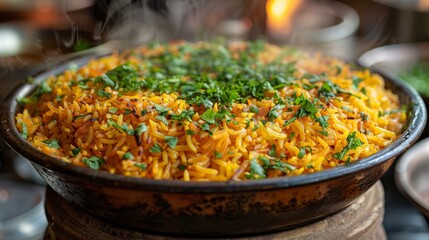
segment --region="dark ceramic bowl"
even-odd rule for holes
[[[425,216],[428,221],[429,219],[429,169],[429,138],[420,141],[404,154],[400,158],[395,169],[395,180],[397,185],[400,190]]]
[[[394,90],[399,96],[401,103],[411,106],[407,127],[401,137],[386,148],[369,157],[348,165],[307,175],[235,182],[190,182],[167,180],[141,179],[94,171],[88,168],[75,166],[47,155],[36,149],[22,138],[17,130],[14,119],[15,113],[20,110],[15,98],[28,96],[36,86],[23,83],[10,93],[1,106],[0,117],[0,130],[7,144],[23,156],[29,159],[36,169],[53,189],[65,199],[74,205],[97,217],[119,225],[138,230],[185,236],[208,236],[212,237],[246,235],[282,230],[310,223],[318,220],[343,209],[368,190],[383,174],[393,162],[396,157],[410,147],[422,133],[427,117],[424,103],[416,91],[395,78],[385,76],[386,87]],[[69,63],[35,77],[35,83],[43,81],[50,74],[59,74],[67,68]],[[75,61],[77,65],[86,64],[88,58]]]

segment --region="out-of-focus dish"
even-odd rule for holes
[[[404,195],[408,197],[421,212],[425,215],[428,220],[429,216],[429,173],[429,139],[427,138],[420,141],[399,158],[395,170],[395,180],[398,187]]]
[[[72,164],[129,176],[159,179],[172,179],[212,181],[254,179],[311,173],[350,163],[374,154],[396,140],[401,133],[407,118],[407,106],[401,106],[397,95],[384,88],[384,80],[379,76],[364,70],[358,70],[339,60],[288,48],[281,48],[261,41],[257,42],[235,42],[230,44],[200,43],[190,44],[185,42],[142,47],[94,60],[80,68],[68,70],[57,76],[51,76],[39,86],[33,96],[17,99],[26,106],[23,112],[16,115],[17,126],[22,136],[43,152]]]

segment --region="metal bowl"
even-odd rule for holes
[[[311,174],[296,176],[236,182],[232,181],[220,182],[187,182],[175,180],[160,180],[135,178],[95,171],[88,168],[75,166],[47,155],[36,149],[22,138],[16,128],[14,117],[20,108],[16,101],[17,97],[28,96],[35,88],[34,84],[23,83],[10,93],[1,105],[0,114],[0,130],[8,145],[28,159],[51,187],[66,200],[94,216],[118,225],[137,230],[156,232],[173,235],[218,237],[256,234],[284,230],[316,221],[343,209],[368,190],[383,174],[390,166],[396,157],[410,147],[418,138],[422,132],[427,120],[426,110],[423,101],[416,91],[395,78],[385,76],[386,87],[397,93],[402,104],[411,105],[407,127],[400,138],[384,149],[371,156],[348,165]],[[71,62],[41,74],[34,79],[37,84],[50,75],[62,73]],[[84,58],[73,62],[78,65],[84,65],[90,58]]]
[[[395,180],[397,185],[400,190],[426,217],[426,219],[429,219],[429,184],[428,186],[429,178],[429,138],[420,141],[400,157],[395,169]]]

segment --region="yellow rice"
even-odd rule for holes
[[[328,79],[349,93],[341,93],[327,101],[315,101],[320,105],[315,117],[328,116],[327,122],[329,126],[323,127],[309,116],[299,117],[289,124],[285,123],[295,117],[300,104],[286,105],[272,121],[268,121],[267,114],[276,105],[274,99],[269,97],[259,100],[251,97],[244,102],[235,102],[229,107],[234,116],[230,121],[222,120],[208,132],[198,127],[205,122],[201,117],[205,109],[180,98],[179,92],[165,93],[153,92],[144,89],[136,91],[121,92],[108,86],[103,89],[108,94],[108,98],[99,96],[93,88],[84,89],[71,83],[80,79],[94,78],[124,63],[129,64],[140,72],[144,72],[149,60],[136,57],[136,53],[154,58],[167,50],[174,54],[181,45],[197,49],[217,48],[215,43],[174,43],[166,45],[147,46],[92,60],[78,69],[67,70],[57,76],[51,76],[46,81],[53,92],[43,94],[36,102],[26,104],[24,110],[16,115],[17,128],[31,144],[43,152],[78,166],[87,167],[83,160],[95,156],[104,159],[99,169],[114,174],[144,178],[207,181],[245,180],[250,174],[252,161],[262,166],[260,156],[270,159],[276,158],[292,168],[280,170],[273,168],[266,170],[266,177],[293,176],[325,170],[370,156],[396,140],[406,120],[406,112],[396,110],[401,108],[398,97],[385,88],[383,78],[366,70],[356,70],[338,59],[265,44],[262,52],[249,56],[267,65],[276,60],[286,63],[293,63],[297,70],[293,72],[294,83],[278,90],[280,98],[303,96],[313,101],[316,97],[317,89],[304,87],[312,83],[306,74],[311,74]],[[167,125],[158,115],[154,104],[170,109],[167,115],[178,114],[193,107],[196,113],[190,120],[176,121],[167,118]],[[148,129],[137,138],[108,123],[108,118],[120,125],[125,124],[130,129],[135,129],[144,122]],[[362,145],[346,152],[341,160],[334,156],[348,145],[347,137],[354,132]],[[225,46],[233,58],[238,58],[241,52],[247,52],[247,42],[229,44]],[[165,140],[166,136],[177,138],[177,143],[172,149]],[[57,139],[60,147],[56,148],[46,143],[50,139]],[[214,101],[213,111],[220,112],[221,105]],[[257,106],[259,113],[249,112],[249,106]],[[357,88],[352,81],[354,76],[361,79]],[[161,150],[157,153],[150,150],[157,143]],[[123,159],[126,153],[132,154],[133,159]],[[72,149],[79,149],[79,153],[73,154]],[[130,115],[124,109],[133,110]],[[276,157],[269,153],[274,149]],[[195,134],[185,134],[190,130]],[[137,164],[145,164],[143,169]],[[118,110],[112,113],[112,107]],[[319,88],[321,83],[315,83]]]

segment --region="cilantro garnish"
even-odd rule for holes
[[[48,147],[57,149],[61,148],[59,144],[59,140],[57,139],[49,139],[51,140],[47,140],[41,141],[44,143],[48,145]]]
[[[28,130],[27,126],[24,122],[20,122],[22,129],[21,136],[25,139],[27,139],[28,135]]]
[[[155,143],[150,149],[149,151],[153,153],[158,153],[162,151],[161,147],[156,143]]]
[[[97,95],[102,97],[109,98],[110,98],[111,94],[106,92],[102,90],[98,90],[97,93]]]
[[[329,115],[325,115],[327,116],[323,116],[317,117],[316,116],[315,121],[319,123],[322,128],[324,129],[329,126],[329,123],[326,121],[329,119]]]
[[[281,113],[279,111],[283,109],[284,107],[285,109],[285,105],[277,105],[275,106],[271,109],[269,111],[267,115],[268,119],[268,121],[273,121],[281,115]]]
[[[112,126],[119,130],[128,134],[129,135],[134,135],[135,131],[136,130],[128,128],[127,124],[123,123],[121,126],[116,122],[112,119],[107,119],[107,122],[109,126]]]
[[[214,154],[215,158],[221,158],[222,157],[222,153],[221,153],[217,151],[215,151]]]
[[[347,139],[347,146],[343,148],[340,152],[334,154],[333,157],[339,159],[337,160],[342,160],[347,152],[350,150],[354,150],[358,147],[362,146],[363,144],[363,143],[360,139],[356,137],[356,132],[355,132],[348,134],[346,141]]]
[[[73,158],[74,157],[75,157],[81,152],[81,148],[75,148],[71,150]]]
[[[297,105],[301,105],[299,110],[296,112],[295,116],[299,118],[301,118],[305,116],[309,116],[313,120],[316,116],[317,111],[318,113],[318,109],[309,99],[302,95],[301,95],[295,99],[294,104]]]
[[[84,163],[90,168],[94,170],[99,170],[100,166],[104,163],[105,163],[105,160],[103,158],[95,156],[93,156],[89,158],[83,158],[82,161]]]
[[[272,145],[269,151],[268,155],[271,157],[276,157],[277,156],[276,149],[276,145]]]
[[[142,133],[147,131],[147,125],[146,127],[145,123],[140,123],[135,130],[135,134],[138,136],[140,136]]]
[[[195,132],[193,130],[189,129],[185,131],[186,135],[191,135],[191,136],[195,134]]]
[[[256,159],[252,159],[250,162],[250,169],[249,174],[245,174],[246,178],[251,179],[261,179],[266,178],[266,174],[265,171],[262,166],[258,163]]]
[[[126,152],[122,157],[123,160],[133,160],[134,159],[134,155],[130,152]]]
[[[146,170],[147,168],[147,164],[145,163],[134,163],[134,166],[140,168],[142,170]]]
[[[165,138],[164,139],[168,146],[173,149],[175,148],[178,142],[178,138],[173,136],[165,136]]]
[[[208,123],[213,124],[215,123],[215,118],[216,112],[212,109],[210,108],[208,109],[199,117]]]

